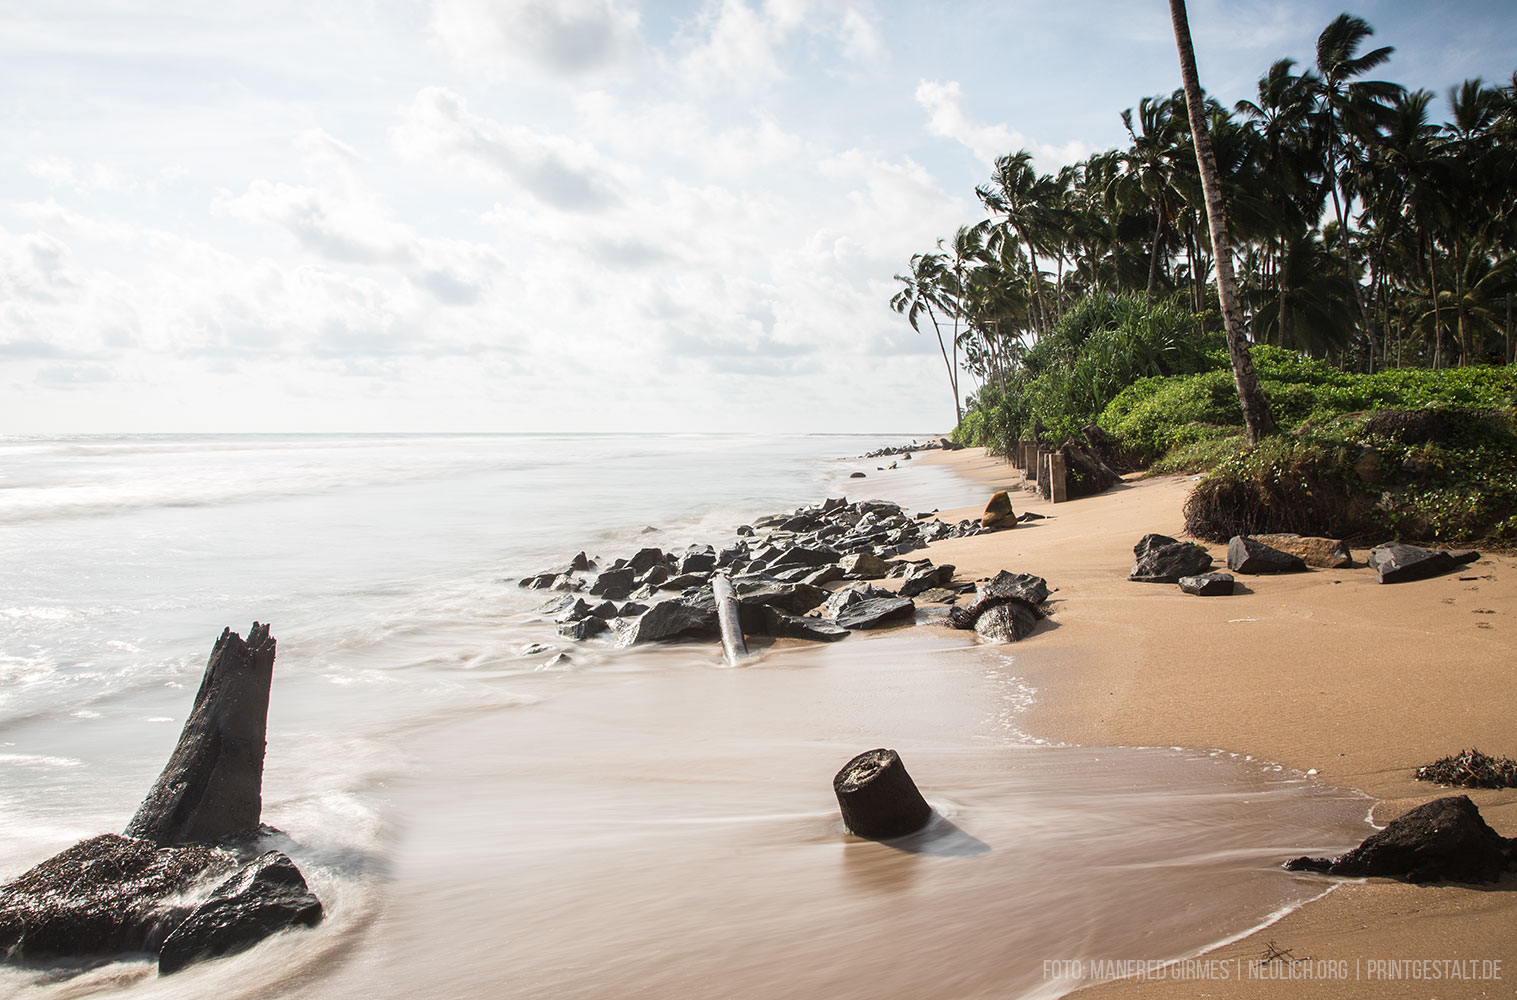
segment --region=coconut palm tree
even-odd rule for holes
[[[953,344],[954,356],[950,358],[948,342],[945,337],[940,314],[952,313],[955,307],[944,299],[944,289],[953,279],[953,273],[945,264],[941,254],[919,254],[912,255],[909,273],[895,275],[893,279],[903,284],[890,301],[891,308],[898,313],[905,315],[914,331],[921,332],[920,321],[924,314],[931,323],[946,367],[951,390],[953,394],[957,423],[962,422],[963,414],[958,382],[957,343]]]
[[[1232,250],[1221,183],[1211,143],[1202,90],[1199,83],[1184,0],[1169,0],[1196,160],[1203,189],[1217,274],[1217,284],[1235,382],[1243,413],[1247,439],[1252,444],[1276,432],[1276,426],[1249,357],[1234,275]]]

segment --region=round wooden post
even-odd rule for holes
[[[833,784],[844,822],[849,830],[861,837],[880,840],[904,836],[922,829],[931,819],[931,808],[918,790],[895,750],[882,748],[868,751],[853,758],[835,776]]]

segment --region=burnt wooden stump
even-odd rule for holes
[[[833,784],[845,825],[858,836],[879,840],[901,837],[922,829],[930,820],[932,810],[915,785],[895,750],[882,748],[868,751],[853,758],[835,776]]]
[[[246,639],[226,628],[213,648],[191,712],[169,761],[123,833],[127,836],[143,838],[160,845],[215,842],[259,827],[261,808],[261,781],[265,754],[267,714],[276,644],[266,624],[254,622]]]

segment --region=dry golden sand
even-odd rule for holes
[[[1023,475],[1000,459],[969,449],[917,456],[985,482],[987,489],[1011,488],[1014,507],[1050,515],[1012,530],[931,545],[931,559],[956,564],[960,578],[977,579],[1002,569],[1043,575],[1054,589],[1054,628],[1038,634],[1020,659],[1039,695],[1025,727],[1038,736],[1089,745],[1181,745],[1251,754],[1319,775],[1324,782],[1362,790],[1379,800],[1373,815],[1380,825],[1418,804],[1454,792],[1411,779],[1415,767],[1472,745],[1492,754],[1517,755],[1517,559],[1489,555],[1447,576],[1401,585],[1379,585],[1357,549],[1354,568],[1269,577],[1239,576],[1246,592],[1227,598],[1193,598],[1172,585],[1128,582],[1133,546],[1148,531],[1184,538],[1182,504],[1193,482],[1186,476],[1130,481],[1103,495],[1054,505],[1019,490]],[[1080,996],[1512,997],[1517,994],[1517,874],[1492,887],[1411,886],[1384,880],[1348,883],[1260,932],[1209,954],[1233,974],[1229,979],[1128,978],[1091,987]],[[1371,960],[1499,960],[1500,980],[1386,981]],[[1272,942],[1296,956],[1344,963],[1314,968],[1345,977],[1323,980],[1241,979]],[[1469,791],[1489,823],[1502,835],[1517,836],[1517,789]],[[1209,546],[1218,569],[1225,568],[1225,546]],[[980,510],[943,511],[944,519],[979,516]],[[1279,976],[1288,968],[1278,961],[1264,971]]]

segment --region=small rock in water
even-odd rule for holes
[[[242,868],[215,889],[209,898],[200,904],[164,939],[159,959],[160,974],[172,974],[191,962],[241,952],[276,931],[295,926],[315,927],[324,917],[323,907],[309,889],[301,873],[285,854],[271,850]]]
[[[866,478],[866,474],[862,472],[855,472],[850,475],[850,478],[856,479],[859,478]]]
[[[1350,851],[1333,859],[1301,857],[1285,863],[1288,870],[1313,871],[1355,877],[1377,876],[1403,878],[1411,882],[1449,881],[1475,883],[1496,882],[1517,858],[1517,840],[1503,838],[1488,825],[1467,795],[1441,798],[1412,809]]]

